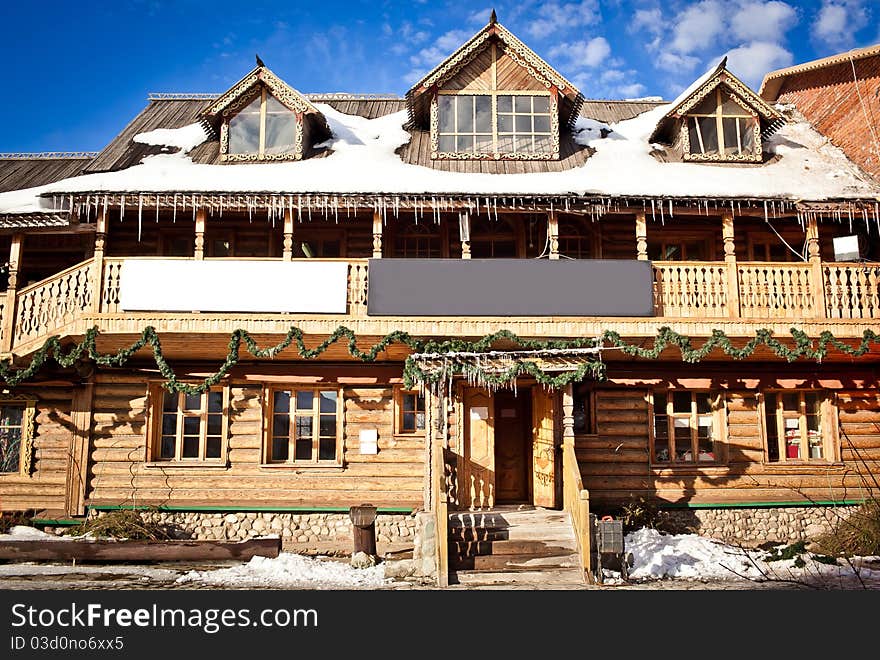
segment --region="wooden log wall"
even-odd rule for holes
[[[423,498],[424,437],[394,436],[393,386],[389,385],[343,385],[344,435],[344,467],[260,466],[263,454],[262,411],[262,383],[256,382],[230,384],[230,412],[228,436],[228,467],[179,467],[160,465],[145,466],[147,434],[146,423],[148,381],[141,376],[99,376],[95,388],[92,452],[88,502],[108,504],[150,503],[183,506],[225,505],[279,507],[344,507],[365,503],[393,507],[421,507]],[[378,430],[378,454],[359,454],[359,431],[366,428]]]
[[[18,388],[15,393],[27,397],[34,397],[37,401],[35,408],[34,449],[33,471],[29,477],[18,474],[0,474],[0,511],[17,511],[30,509],[45,510],[60,514],[66,509],[66,486],[69,456],[74,435],[71,414],[72,387],[54,387],[46,386],[37,388]]]
[[[649,435],[652,422],[649,412],[649,393],[656,388],[665,388],[669,383],[663,379],[651,380],[649,386],[599,387],[596,391],[596,435],[576,437],[576,451],[585,487],[594,503],[615,506],[640,496],[667,504],[750,504],[765,502],[856,500],[865,496],[865,481],[872,483],[880,474],[880,396],[875,387],[851,390],[853,380],[829,378],[812,380],[812,386],[827,388],[837,409],[839,460],[826,462],[782,463],[765,461],[763,421],[757,391],[743,387],[744,382],[715,378],[701,386],[724,391],[726,399],[726,445],[727,462],[719,465],[670,467],[652,466],[649,453]],[[773,386],[774,379],[764,378],[760,388]]]

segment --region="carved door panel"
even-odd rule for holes
[[[555,469],[554,410],[554,398],[551,392],[540,386],[534,386],[532,390],[533,429],[532,444],[532,456],[533,502],[536,506],[551,507],[556,506]]]
[[[495,467],[493,403],[491,395],[485,391],[477,389],[466,389],[464,397],[464,444],[463,451],[465,472],[463,481],[460,485],[460,493],[464,504],[472,509],[493,507],[495,503]]]

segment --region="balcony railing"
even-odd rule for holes
[[[801,320],[880,319],[880,264],[731,262],[653,262],[654,317],[658,319],[727,319],[792,321]],[[124,318],[129,312],[120,307],[122,266],[126,259],[117,257],[85,261],[44,280],[14,292],[0,293],[0,352],[8,352],[17,346],[29,351],[53,334],[61,334],[65,326],[88,317],[88,325],[100,324],[101,318]],[[364,259],[339,259],[347,264],[346,314],[335,314],[333,318],[367,319],[368,261]]]

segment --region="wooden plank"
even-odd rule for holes
[[[281,538],[277,537],[251,539],[239,542],[213,541],[99,541],[58,540],[52,541],[12,541],[0,542],[0,559],[19,562],[28,561],[159,561],[248,560],[256,556],[274,558],[279,555],[281,548]]]

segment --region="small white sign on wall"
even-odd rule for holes
[[[361,429],[359,433],[359,448],[360,454],[370,454],[374,455],[378,453],[378,433],[377,429]]]

